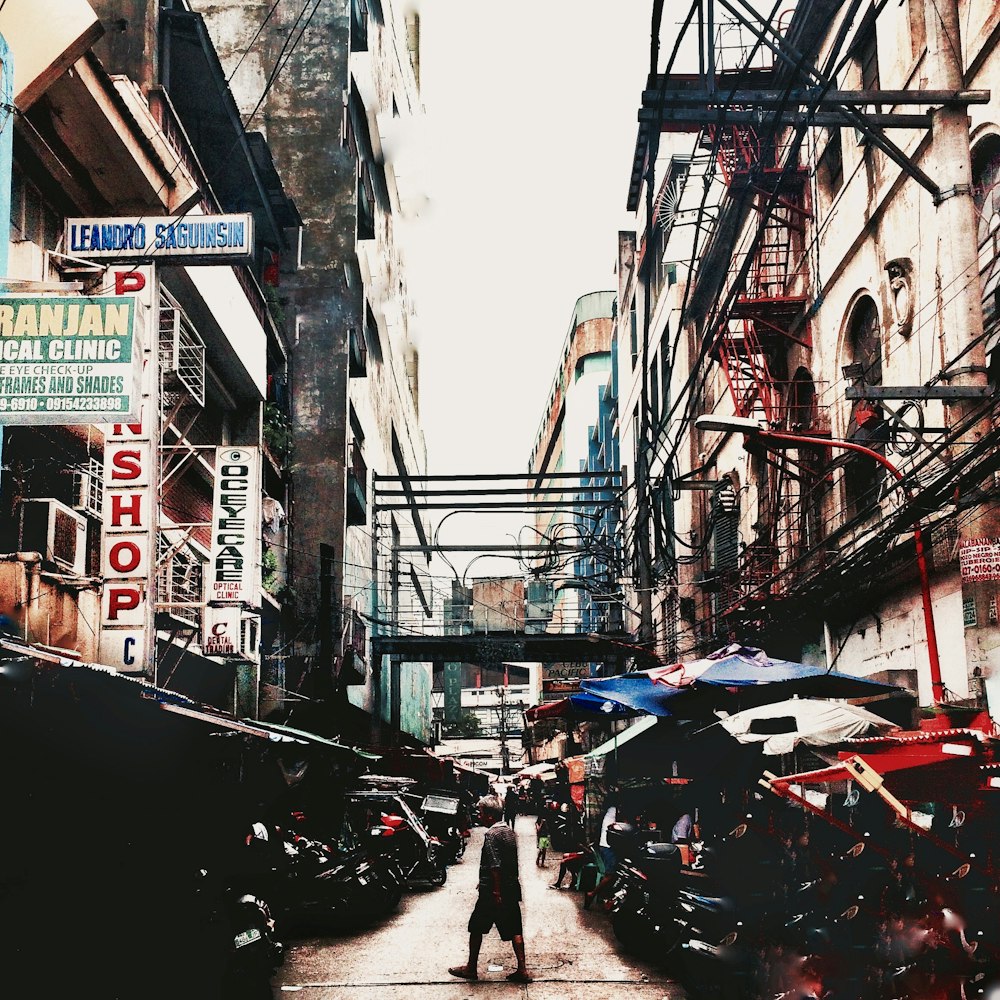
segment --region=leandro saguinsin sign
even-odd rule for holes
[[[69,254],[95,259],[133,260],[183,258],[189,261],[208,259],[219,262],[239,262],[251,259],[253,252],[253,217],[249,214],[229,215],[190,215],[178,217],[102,218],[70,218],[66,220],[66,237]]]

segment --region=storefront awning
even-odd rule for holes
[[[593,759],[613,753],[632,740],[653,728],[657,723],[656,717],[649,716],[634,723],[627,729],[608,740],[591,751],[586,757]]]
[[[895,728],[894,724],[860,707],[841,701],[818,699],[794,698],[766,705],[756,706],[727,716],[723,713],[719,724],[739,742],[744,744],[759,743],[765,755],[780,755],[791,753],[798,744],[820,747],[835,745],[873,730],[883,732]]]
[[[860,761],[882,777],[886,789],[903,803],[938,802],[957,805],[970,802],[978,796],[983,784],[982,765],[989,760],[989,752],[982,733],[970,730],[950,730],[942,732],[920,732],[893,734],[870,740],[858,740],[852,750],[840,752],[841,762],[826,768],[771,778],[769,783],[777,790],[798,786],[845,782],[856,778],[855,762]]]
[[[526,719],[531,722],[549,718],[586,719],[610,716],[626,716],[634,714],[632,710],[618,702],[583,692],[574,694],[559,701],[532,707],[525,712]]]

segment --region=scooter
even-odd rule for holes
[[[270,978],[284,960],[283,946],[274,935],[274,924],[269,907],[263,900],[252,894],[236,895],[232,893],[226,903],[232,931],[232,948],[223,981],[222,1000],[271,1000]]]
[[[613,852],[621,859],[610,890],[610,910],[612,929],[616,937],[625,948],[664,960],[673,954],[683,940],[683,933],[677,922],[678,884],[682,857],[676,844],[647,842],[638,837],[634,829],[626,824],[614,824],[608,831],[609,843]]]

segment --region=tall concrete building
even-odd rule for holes
[[[292,268],[284,266],[278,293],[290,332],[291,419],[293,492],[289,557],[293,574],[298,634],[286,665],[286,685],[341,705],[334,727],[343,729],[351,714],[346,701],[427,741],[430,734],[430,668],[403,663],[404,676],[394,689],[379,663],[368,663],[366,637],[399,613],[400,579],[426,574],[429,552],[408,563],[392,559],[393,545],[428,541],[420,514],[391,511],[379,518],[373,505],[374,474],[397,477],[390,489],[406,491],[410,476],[426,473],[426,451],[418,419],[418,353],[409,331],[411,308],[396,221],[409,215],[420,193],[408,188],[403,137],[419,118],[419,19],[397,0],[321,0],[293,10],[233,0],[191,3],[203,16],[244,119],[262,133],[304,221]],[[428,585],[407,589],[407,594],[431,593]]]
[[[619,631],[621,617],[608,611],[609,605],[593,602],[617,588],[616,536],[617,495],[607,471],[617,472],[616,460],[609,466],[605,441],[610,435],[614,388],[612,349],[614,334],[614,292],[590,292],[577,300],[528,464],[530,479],[549,505],[536,513],[532,543],[553,546],[552,554],[537,557],[533,564],[537,577],[552,586],[552,609],[544,628],[557,632]],[[549,693],[561,692],[587,669],[583,664],[548,664],[544,673]]]

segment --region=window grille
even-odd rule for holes
[[[164,386],[182,387],[201,407],[205,405],[206,362],[204,342],[178,304],[166,292],[161,292],[159,318],[159,362]]]
[[[101,460],[91,457],[85,464],[74,470],[73,474],[74,488],[74,509],[88,514],[98,518],[102,516],[103,500],[103,464]]]
[[[158,536],[157,606],[168,610],[177,617],[187,621],[200,630],[204,606],[204,563],[199,555],[186,545],[177,546],[171,542],[166,533],[161,532]]]

